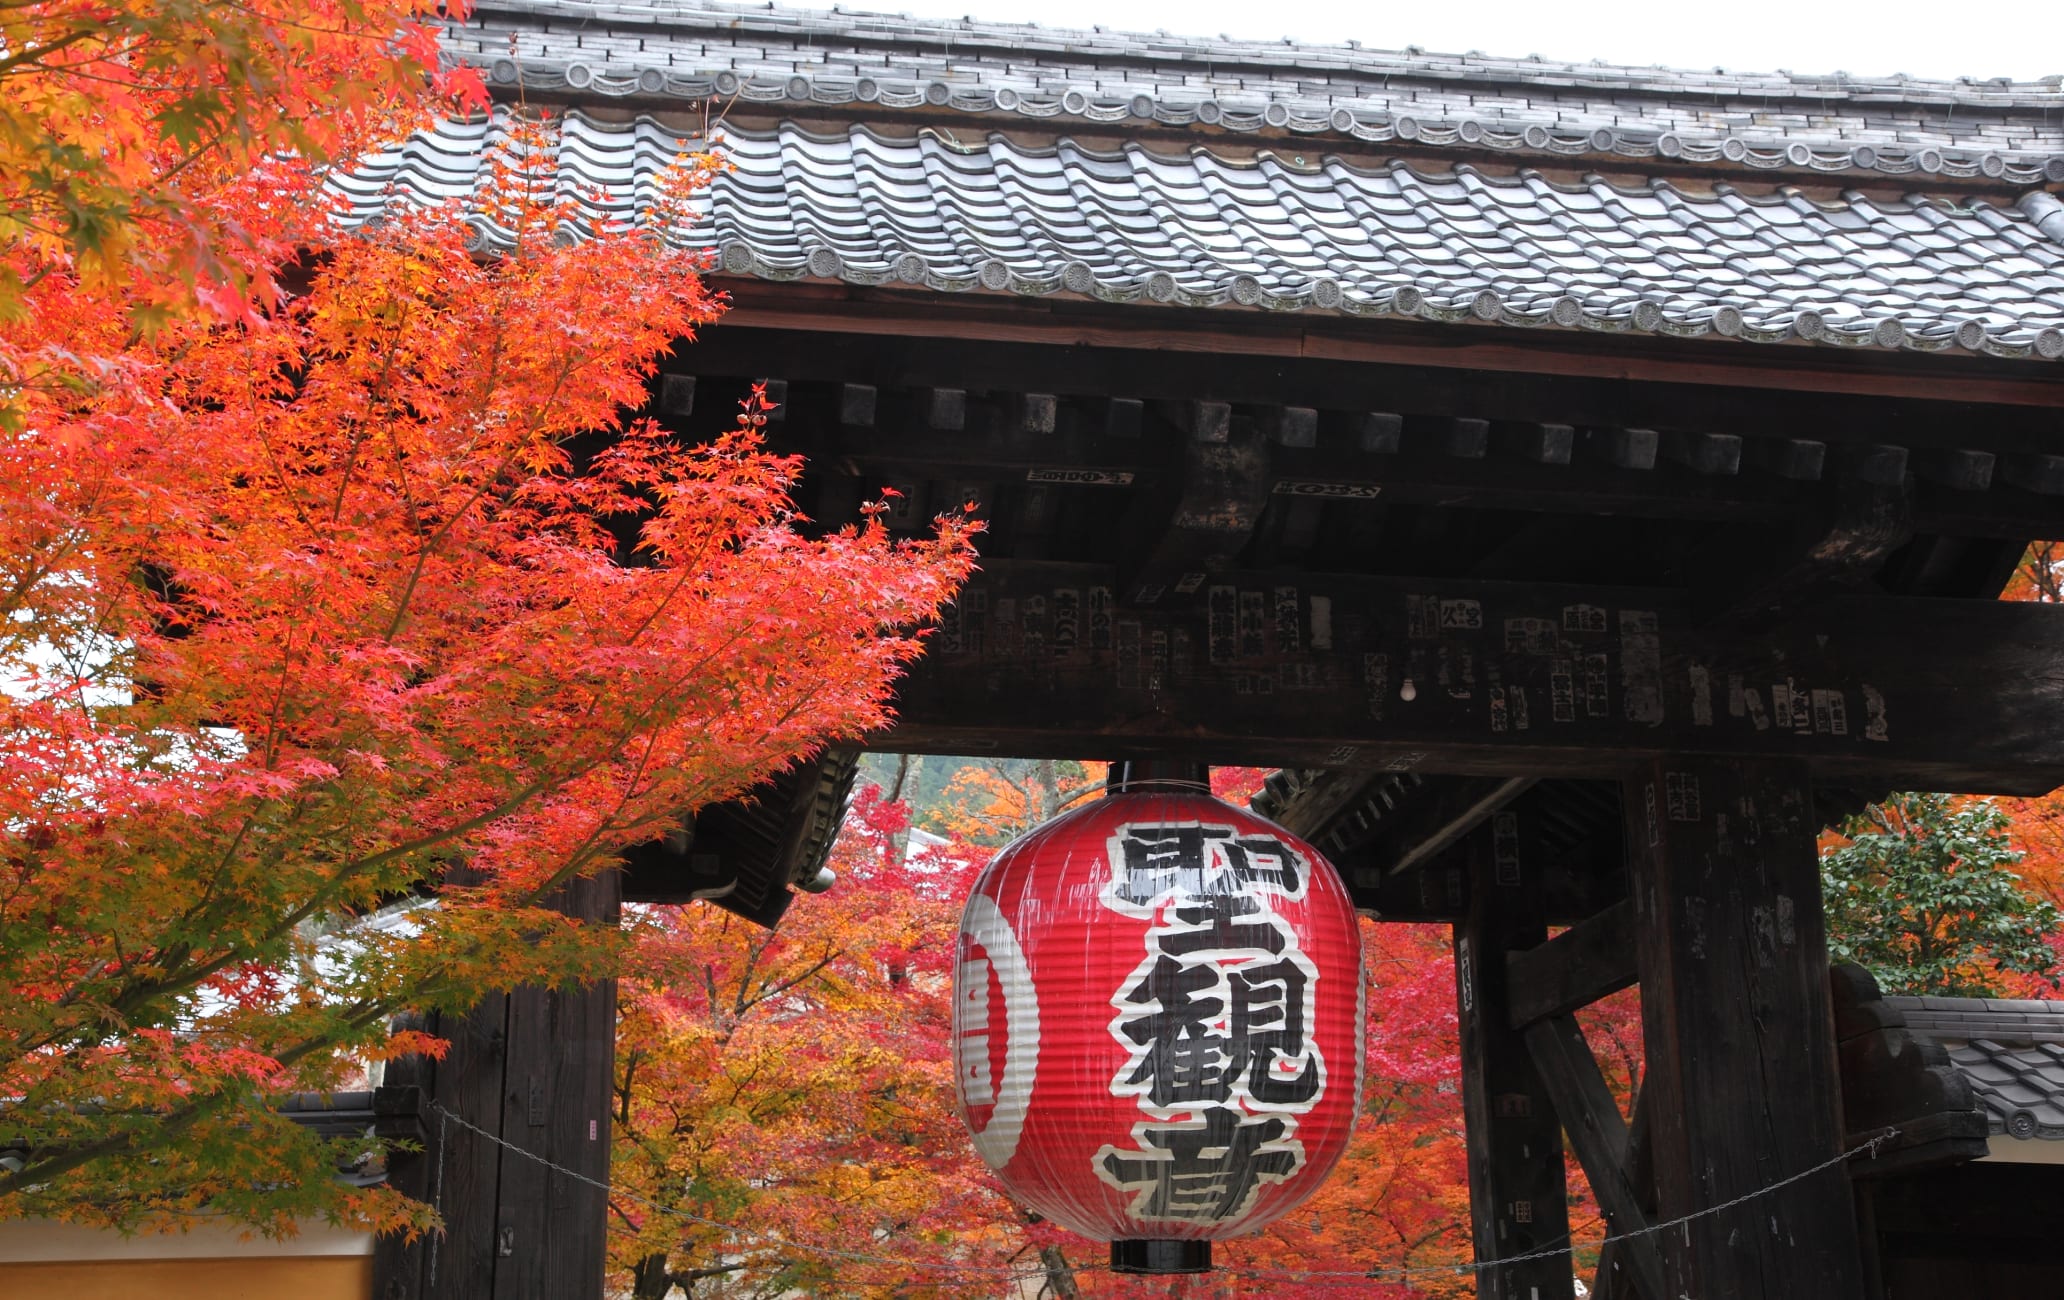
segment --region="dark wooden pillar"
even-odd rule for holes
[[[1788,762],[1667,758],[1630,780],[1625,800],[1648,1069],[1644,1089],[1660,1222],[1713,1207],[1800,1173],[1839,1154],[1843,1134],[1815,841],[1818,828],[1803,767]],[[1661,1234],[1669,1300],[1848,1300],[1862,1295],[1860,1244],[1846,1171],[1837,1165],[1778,1191]]]
[[[1569,1300],[1573,1293],[1562,1127],[1520,1033],[1511,1026],[1506,968],[1508,951],[1536,948],[1547,938],[1543,913],[1544,855],[1520,812],[1502,810],[1470,834],[1466,847],[1471,877],[1468,917],[1454,929],[1461,1059],[1475,1260],[1480,1264],[1562,1246],[1563,1253],[1479,1272],[1477,1293],[1488,1300]]]
[[[443,1062],[396,1063],[424,1093],[428,1137],[422,1155],[396,1163],[396,1185],[439,1206],[447,1226],[443,1237],[413,1244],[382,1241],[375,1260],[374,1300],[602,1300],[607,1206],[602,1191],[519,1154],[509,1145],[601,1183],[608,1182],[616,985],[611,981],[565,990],[528,987],[489,996],[459,1023],[431,1026],[452,1044]],[[568,885],[562,910],[588,921],[613,920],[619,908],[620,875],[613,871]],[[500,1143],[460,1125],[459,1119],[499,1138]]]

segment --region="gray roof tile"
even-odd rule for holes
[[[1103,153],[1064,137],[1043,148],[997,134],[976,140],[925,127],[891,135],[859,125],[823,136],[789,123],[768,130],[730,129],[725,147],[734,169],[716,179],[692,228],[672,232],[680,242],[715,247],[726,271],[775,279],[837,278],[864,285],[896,280],[947,292],[1076,293],[1116,303],[1146,301],[1597,329],[1635,328],[1681,336],[1714,333],[1753,341],[1980,351],[2052,359],[2064,354],[2064,239],[2064,205],[2041,194],[2010,207],[1915,198],[1901,205],[1855,196],[1828,204],[1798,194],[1686,193],[1663,181],[1566,186],[1464,164],[1441,172],[1322,159],[1301,170],[1268,153],[1236,160],[1201,149],[1161,154],[1136,144]],[[465,199],[506,118],[442,124],[334,179],[358,221],[394,203]],[[580,194],[592,217],[620,216],[687,143],[653,118],[605,123],[578,109],[558,118],[561,190]],[[503,238],[486,214],[474,215],[485,246]],[[1906,245],[1917,237],[1933,241],[1926,261]]]
[[[2064,1001],[1890,996],[1884,1004],[1900,1012],[1909,1029],[1939,1042],[1970,1081],[1989,1118],[1991,1132],[2021,1138],[2064,1139]]]
[[[738,96],[743,103],[857,104],[1096,121],[1149,117],[1171,127],[1200,122],[1234,132],[1275,131],[1560,156],[1597,153],[1744,168],[1934,174],[2031,184],[2064,181],[2064,92],[2057,79],[2026,83],[1684,72],[1271,42],[1204,40],[966,21],[942,21],[694,0],[652,6],[574,0],[480,0],[468,22],[449,35],[450,56],[482,67],[499,89],[655,100]]]

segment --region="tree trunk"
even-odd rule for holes
[[[1076,1300],[1080,1295],[1078,1284],[1072,1267],[1066,1259],[1063,1248],[1058,1245],[1047,1245],[1039,1248],[1039,1256],[1046,1275],[1046,1281],[1041,1294],[1051,1293],[1062,1300]]]
[[[899,754],[897,760],[895,773],[888,790],[883,797],[886,802],[896,802],[902,798],[907,781],[922,764],[922,758],[906,754]]]
[[[1057,763],[1053,760],[1042,759],[1034,762],[1031,781],[1037,801],[1035,825],[1051,820],[1058,814],[1060,807],[1060,780]]]
[[[907,787],[920,776],[924,763],[924,756],[899,755],[894,776],[889,789],[883,796],[886,802],[902,801]],[[890,840],[890,855],[893,861],[900,863],[905,857],[909,839],[909,828],[906,823],[905,828],[895,833]]]
[[[633,1272],[632,1300],[663,1300],[672,1287],[672,1280],[667,1270],[668,1256],[666,1252],[658,1252],[640,1258]]]

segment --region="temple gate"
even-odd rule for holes
[[[818,528],[843,526],[887,485],[896,529],[970,502],[988,523],[979,573],[899,692],[899,724],[866,745],[915,752],[1282,766],[1259,807],[1330,854],[1370,915],[1454,924],[1477,1259],[1492,1264],[1566,1239],[1564,1135],[1617,1233],[1680,1218],[1826,1165],[1746,1206],[1612,1247],[1598,1292],[1651,1299],[1884,1295],[1868,1184],[1983,1152],[1983,1115],[1883,1080],[1927,1075],[1930,1061],[1846,1066],[1884,1028],[1830,991],[1814,844],[1820,826],[1893,788],[2038,794],[2064,782],[2064,608],[1995,600],[2032,539],[2064,539],[2064,96],[2053,86],[1705,74],[726,7],[482,0],[447,49],[484,70],[502,105],[550,106],[560,121],[559,174],[600,212],[621,211],[685,141],[717,131],[732,162],[681,239],[709,245],[735,308],[654,382],[652,412],[686,437],[716,432],[754,380],[780,401],[770,445],[808,457],[800,500]],[[444,1076],[414,1081],[508,1139],[606,1174],[607,1010],[520,991],[469,1029]],[[383,1256],[383,1296],[564,1296],[600,1275],[600,1194],[454,1147],[481,1221],[456,1223],[434,1288],[422,1249]],[[837,754],[633,857],[624,899],[708,898],[770,924],[815,871],[852,766]],[[340,183],[367,216],[398,195],[463,196],[498,135],[490,121],[448,125]],[[1640,1113],[1622,1121],[1571,1012],[1638,982],[1649,1057]],[[1481,1294],[1532,1300],[1573,1294],[1567,1255],[1486,1268]],[[1868,1160],[1829,1162],[1889,1127],[1902,1134]]]

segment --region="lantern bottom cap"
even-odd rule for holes
[[[1149,1239],[1112,1241],[1110,1251],[1111,1265],[1113,1272],[1139,1274],[1188,1274],[1209,1272],[1212,1268],[1211,1241]]]

